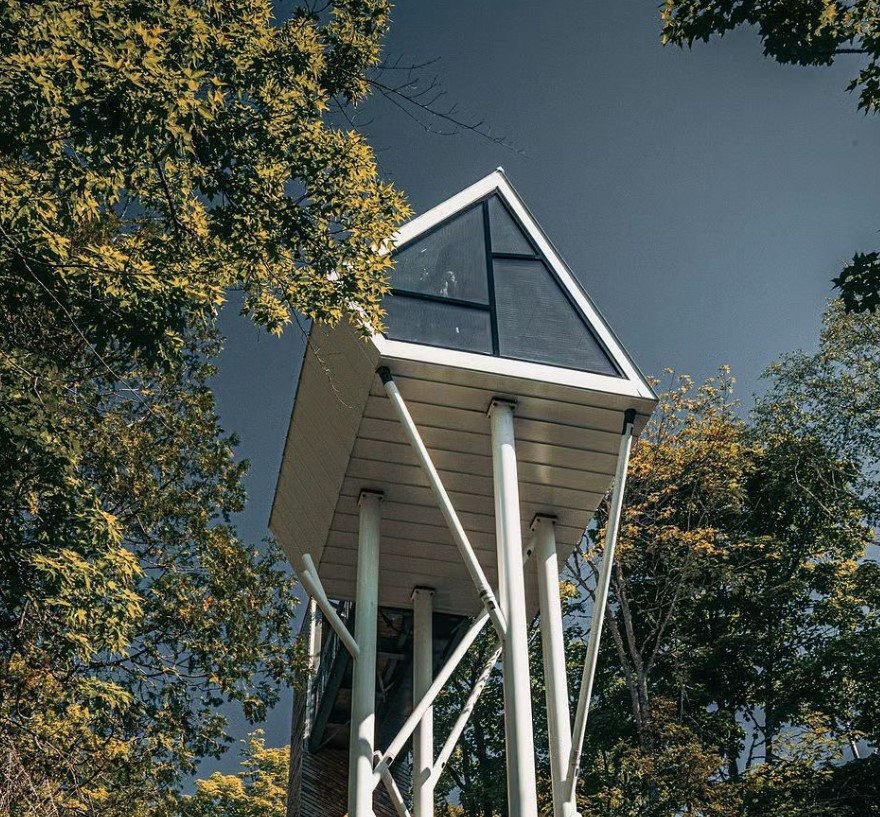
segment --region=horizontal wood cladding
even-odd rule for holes
[[[478,596],[415,454],[375,371],[379,365],[388,365],[489,581],[495,586],[497,569],[491,433],[487,411],[493,398],[509,398],[516,403],[514,421],[523,539],[535,514],[555,515],[559,561],[571,555],[613,479],[625,409],[633,408],[647,416],[654,404],[646,398],[609,394],[550,383],[460,369],[434,363],[380,359],[374,345],[365,342],[347,325],[331,330],[315,327],[300,381],[270,527],[297,568],[304,552],[313,556],[329,597],[354,601],[359,518],[358,497],[363,490],[383,491],[379,603],[387,607],[411,607],[411,591],[417,585],[433,586],[437,611],[469,615],[479,610]],[[538,608],[533,565],[527,566],[527,602],[531,610]]]
[[[639,432],[656,404],[656,400],[624,394],[613,394],[603,391],[595,391],[563,385],[545,380],[474,371],[453,366],[442,366],[421,361],[396,358],[385,362],[398,378],[431,380],[452,385],[471,386],[478,380],[481,387],[496,394],[507,392],[521,396],[536,397],[614,410],[621,413],[630,408],[635,408],[642,416],[642,421],[636,424]],[[491,360],[487,360],[487,369],[492,368]]]
[[[450,407],[462,411],[471,411],[485,414],[494,398],[508,399],[516,402],[516,418],[558,423],[618,434],[622,431],[622,412],[614,410],[549,398],[520,395],[508,389],[496,391],[484,388],[480,379],[480,386],[465,386],[446,383],[439,381],[395,376],[395,381],[405,400],[424,404]],[[372,396],[384,397],[384,387],[377,381],[370,392]]]
[[[517,440],[611,454],[616,454],[619,446],[620,429],[605,431],[557,422],[548,418],[533,420],[516,413],[515,420]],[[414,421],[421,430],[437,429],[488,435],[488,420],[486,413],[487,406],[477,410],[465,410],[407,399],[407,406]],[[397,422],[393,408],[383,394],[369,397],[363,418]],[[490,451],[490,440],[486,436],[485,444]]]

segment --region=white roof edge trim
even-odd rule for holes
[[[554,366],[547,364],[467,352],[403,341],[391,340],[383,336],[374,335],[373,342],[382,359],[414,361],[446,366],[478,372],[496,374],[592,391],[655,401],[655,394],[639,381]]]
[[[472,205],[496,191],[506,180],[502,172],[497,170],[446,200],[404,224],[392,238],[393,244],[395,249],[426,232],[447,219]]]
[[[498,193],[534,242],[607,351],[623,377],[617,378],[554,367],[547,364],[527,363],[523,365],[541,367],[546,378],[548,369],[591,378],[598,378],[616,383],[618,393],[626,393],[621,384],[628,381],[637,385],[637,396],[658,400],[653,389],[569,268],[508,179],[504,171],[499,168],[488,175],[441,203],[403,225],[392,239],[395,248],[407,243],[463,210],[494,193]],[[414,348],[433,349],[417,344],[390,340],[378,334],[373,335],[380,354],[402,358],[404,344],[408,355],[412,356]],[[446,355],[454,355],[477,360],[486,356],[443,349],[434,349]],[[487,364],[477,365],[461,364],[463,368],[485,370]],[[560,383],[566,383],[571,377],[561,376]],[[492,357],[493,362],[511,359]],[[521,374],[530,379],[538,379],[535,375]],[[396,354],[389,351],[396,346],[399,350]],[[390,344],[388,353],[384,351],[385,344]],[[602,388],[598,391],[615,391],[610,388]]]

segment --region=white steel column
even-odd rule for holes
[[[428,691],[433,681],[433,588],[416,587],[413,592],[413,698],[419,701]],[[431,778],[434,760],[433,711],[432,706],[425,711],[413,736],[413,762],[412,777],[414,817],[433,817],[433,788]]]
[[[535,553],[538,577],[540,620],[544,673],[554,817],[571,817],[576,810],[573,799],[566,800],[565,776],[571,751],[571,727],[568,696],[566,664],[561,605],[559,590],[559,568],[556,548],[555,521],[553,517],[537,515],[532,524],[536,539]]]
[[[310,597],[308,609],[309,633],[309,650],[307,670],[305,722],[304,735],[306,739],[310,736],[312,724],[314,717],[314,683],[320,660],[321,646],[321,630],[317,615],[317,607],[315,599]]]
[[[489,412],[491,422],[499,577],[502,611],[507,627],[503,639],[503,680],[505,711],[505,734],[509,817],[537,817],[536,779],[530,691],[527,621],[522,553],[522,537],[513,415],[514,405],[508,401],[492,400]]]
[[[359,499],[360,512],[355,619],[355,638],[359,651],[354,661],[352,683],[348,801],[350,817],[372,817],[373,779],[373,760],[375,737],[375,693],[380,531],[381,515],[380,511],[381,493],[363,491]]]

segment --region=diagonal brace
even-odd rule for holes
[[[376,786],[411,736],[427,709],[433,705],[435,700],[485,626],[488,620],[488,612],[484,609],[474,620],[426,692],[418,702],[396,736],[383,754],[379,756],[375,769],[374,786]],[[535,546],[535,537],[531,535],[523,554],[523,563],[527,562],[533,553]],[[445,763],[451,753],[458,738],[451,740],[451,735],[443,751],[451,741]],[[500,645],[488,669],[493,667],[502,648]],[[464,717],[458,737],[461,734],[468,719]],[[457,720],[454,730],[460,725]]]
[[[623,501],[636,412],[631,408],[625,412],[625,419],[620,443],[609,516],[606,526],[605,542],[599,579],[596,591],[587,649],[575,719],[572,744],[565,784],[565,803],[574,803],[589,709],[598,658],[599,644],[605,614]]]
[[[381,777],[394,807],[399,817],[412,817],[411,813],[407,807],[402,794],[398,786],[389,769],[387,767],[382,770]]]
[[[384,385],[386,392],[427,476],[433,493],[469,573],[478,591],[481,600],[499,636],[503,641],[506,631],[506,622],[472,546],[436,470],[428,451],[388,368],[382,367],[378,371]]]
[[[477,702],[490,677],[492,672],[500,657],[503,647],[498,645],[484,665],[478,678],[446,740],[436,759],[430,776],[427,785],[433,788],[437,783],[456,746],[458,741],[466,727]]]
[[[428,689],[416,705],[396,736],[382,755],[375,768],[374,786],[380,781],[381,777],[401,751],[419,723],[426,710],[432,706],[436,698],[456,669],[488,621],[488,614],[485,610],[477,616]]]
[[[331,625],[342,643],[354,659],[358,658],[360,650],[352,634],[339,616],[326,594],[313,561],[309,553],[302,556],[303,569],[298,572],[300,581],[321,610],[325,618]]]

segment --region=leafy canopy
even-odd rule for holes
[[[242,771],[234,775],[214,773],[208,778],[196,780],[196,794],[180,798],[175,810],[175,817],[281,817],[285,817],[288,774],[289,770],[289,748],[266,748],[259,729],[249,737],[242,755]]]
[[[809,66],[831,65],[840,54],[863,55],[861,66],[847,89],[858,92],[858,108],[869,114],[876,114],[880,108],[880,4],[875,0],[695,0],[664,0],[662,7],[662,39],[664,43],[692,46],[696,41],[705,41],[744,25],[756,28],[764,47],[764,54],[782,63]],[[873,311],[880,307],[880,252],[857,252],[834,280],[848,311]]]
[[[230,742],[218,704],[235,701],[249,720],[260,720],[295,672],[293,579],[274,545],[252,546],[239,538],[233,520],[245,501],[242,479],[248,465],[234,459],[235,439],[220,427],[210,386],[212,359],[222,346],[213,324],[228,290],[243,290],[245,311],[260,325],[278,332],[295,311],[331,321],[353,306],[377,321],[388,259],[376,252],[407,212],[400,195],[379,179],[371,152],[360,136],[328,125],[328,107],[362,99],[387,26],[389,5],[383,0],[340,0],[318,15],[302,8],[278,25],[264,0],[87,0],[81,3],[0,1],[0,416],[0,816],[161,814],[201,758],[221,753]]]
[[[342,0],[333,5],[326,20],[300,8],[282,25],[274,24],[269,0],[96,0],[75,4],[58,0],[36,3],[2,0],[0,12],[0,266],[3,272],[0,309],[15,311],[34,298],[47,310],[70,315],[98,349],[117,342],[160,358],[181,347],[188,322],[197,315],[213,316],[230,287],[245,291],[245,308],[257,323],[277,333],[296,311],[321,320],[337,320],[353,303],[378,325],[389,258],[375,251],[408,212],[399,194],[378,178],[372,152],[359,134],[327,126],[324,118],[332,103],[357,102],[368,91],[364,70],[376,65],[390,7],[382,0]]]

